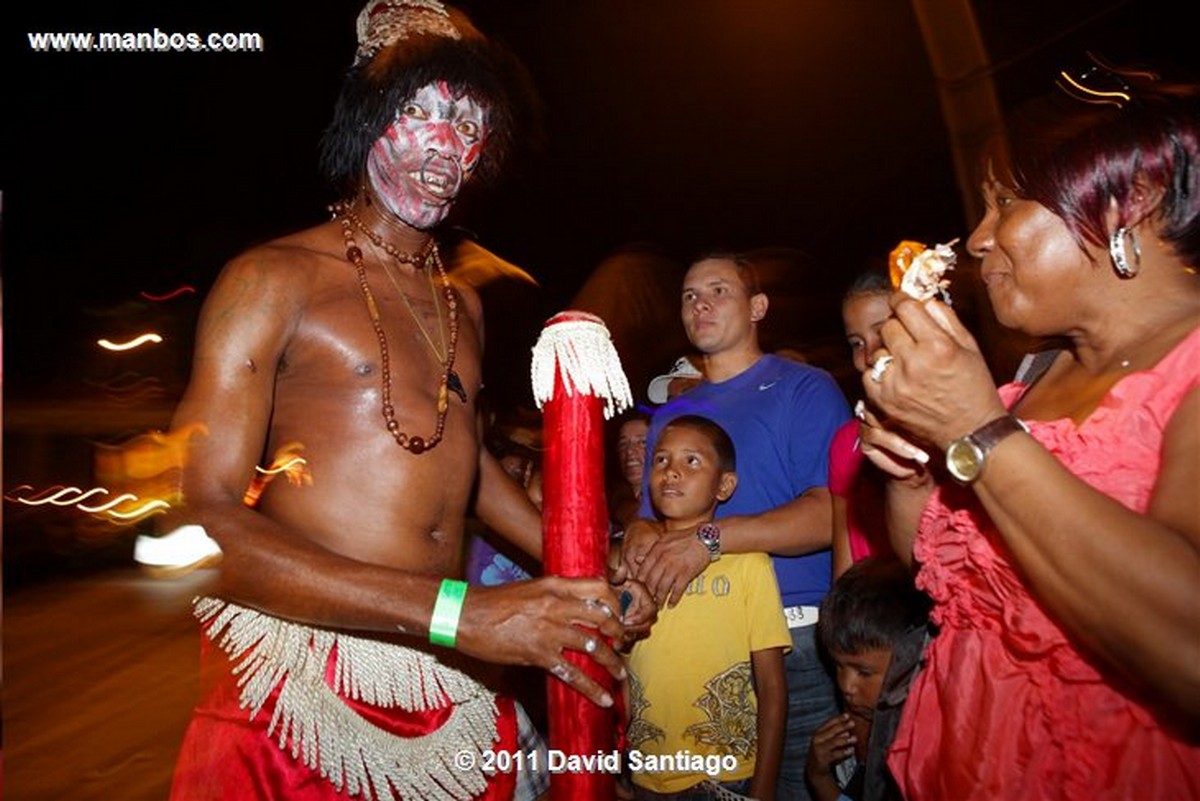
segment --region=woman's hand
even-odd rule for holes
[[[914,444],[900,434],[887,428],[871,409],[860,401],[855,410],[855,414],[862,422],[859,431],[860,447],[862,454],[890,478],[916,485],[925,484],[930,478],[927,468],[930,458],[928,452]]]
[[[889,477],[886,499],[886,518],[889,537],[893,550],[905,564],[912,565],[912,543],[916,535],[921,512],[936,486],[935,478],[930,470],[928,453],[886,426],[873,412],[860,402],[855,414],[863,421],[860,430],[860,447],[864,455]]]
[[[910,435],[910,439],[928,441],[943,449],[951,441],[969,433],[1006,412],[998,396],[986,362],[975,340],[950,308],[936,300],[920,302],[898,292],[892,299],[895,315],[880,331],[887,351],[875,358],[876,367],[863,375],[863,386],[872,406],[882,411],[890,428],[900,427]],[[890,473],[887,467],[872,456],[872,461]]]

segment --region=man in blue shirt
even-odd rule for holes
[[[837,711],[834,686],[819,661],[814,634],[818,607],[830,584],[831,499],[827,487],[828,446],[836,429],[850,417],[846,400],[830,375],[816,368],[763,353],[758,340],[758,325],[768,311],[768,297],[761,291],[752,262],[734,255],[721,254],[696,261],[685,276],[682,295],[682,321],[689,340],[703,354],[705,381],[659,408],[654,415],[646,441],[654,442],[665,423],[682,414],[698,414],[713,420],[730,432],[738,453],[739,487],[719,511],[717,524],[665,535],[653,516],[643,491],[642,519],[627,530],[622,556],[623,568],[645,583],[659,602],[676,603],[691,581],[722,553],[766,552],[771,554],[794,646],[786,661],[789,695],[788,724],[777,798],[809,800],[803,772],[814,728]]]

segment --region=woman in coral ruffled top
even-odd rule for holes
[[[1000,323],[1037,338],[1057,337],[1061,350],[1042,376],[996,389],[976,342],[945,304],[894,295],[895,317],[882,330],[884,348],[864,382],[871,408],[862,436],[867,456],[889,474],[888,515],[893,545],[917,570],[917,584],[934,599],[938,632],[927,651],[925,668],[914,683],[888,761],[908,799],[1200,799],[1200,351],[1200,124],[1195,87],[1167,87],[1148,76],[1097,69],[1071,78],[1108,104],[1085,103],[1065,95],[1026,110],[1025,127],[1012,126],[1007,157],[989,159],[983,186],[986,214],[967,242]]]

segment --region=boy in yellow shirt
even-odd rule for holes
[[[636,642],[629,655],[627,758],[637,799],[649,801],[730,798],[730,791],[766,801],[773,799],[780,762],[787,703],[783,655],[791,644],[774,573],[766,554],[720,554],[718,542],[709,568],[693,581],[676,607],[663,609],[648,638]],[[688,530],[712,520],[716,506],[734,493],[737,483],[734,447],[727,433],[710,419],[687,414],[671,421],[663,430],[648,465],[651,502],[669,531]]]

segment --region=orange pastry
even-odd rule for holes
[[[940,294],[945,301],[949,302],[947,291],[950,281],[943,276],[954,267],[956,256],[953,246],[959,240],[955,239],[949,243],[936,245],[932,250],[919,242],[905,240],[900,242],[889,254],[889,273],[893,288],[903,291],[915,299],[923,301],[928,300]]]

